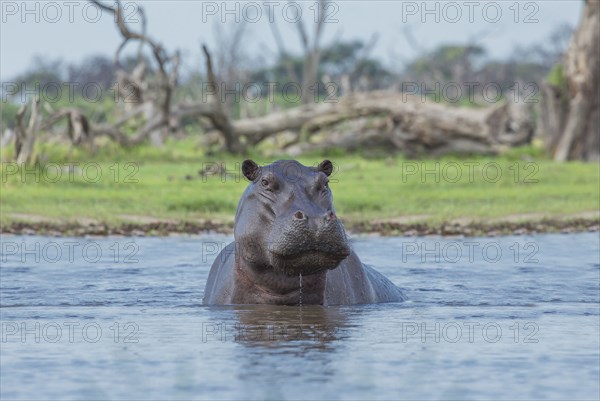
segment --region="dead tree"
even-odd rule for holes
[[[305,55],[303,66],[302,91],[302,101],[305,105],[312,99],[310,92],[311,86],[316,85],[318,81],[318,72],[321,54],[320,43],[324,27],[325,19],[325,14],[328,2],[327,0],[319,0],[318,5],[318,13],[313,35],[312,43],[307,33],[302,18],[297,25]],[[317,90],[315,86],[315,91]]]
[[[270,23],[272,32],[279,51],[280,60],[284,63],[288,77],[291,81],[300,83],[301,93],[301,99],[303,104],[309,103],[314,98],[310,90],[317,90],[316,85],[319,83],[318,74],[322,49],[320,45],[326,21],[326,13],[329,2],[328,0],[320,0],[316,3],[314,28],[311,38],[302,18],[295,22],[297,30],[303,50],[302,75],[300,80],[293,66],[293,60],[285,48],[276,20],[274,20]]]
[[[20,162],[29,162],[36,134],[40,130],[48,129],[66,118],[69,138],[73,145],[87,144],[93,150],[95,137],[105,135],[125,146],[140,144],[150,138],[155,145],[160,146],[176,123],[172,110],[172,100],[174,91],[177,85],[180,57],[178,51],[170,56],[160,45],[146,34],[146,23],[144,11],[140,6],[138,10],[142,25],[142,32],[134,32],[128,26],[123,15],[123,10],[120,0],[116,0],[113,7],[104,4],[98,0],[89,0],[94,4],[113,15],[116,24],[123,39],[115,54],[115,63],[119,64],[119,57],[122,51],[130,41],[137,41],[141,44],[138,53],[138,65],[130,72],[121,69],[117,74],[116,90],[120,104],[124,105],[122,113],[115,123],[95,123],[90,121],[80,109],[68,108],[56,111],[51,111],[49,116],[43,120],[39,110],[39,98],[32,109],[32,119],[27,130],[23,129],[22,119],[26,109],[22,108],[17,116],[18,125],[15,146],[17,158]],[[149,47],[157,69],[151,77],[146,62],[142,56],[142,49],[145,46]],[[122,127],[135,120],[143,120],[143,126],[132,136],[124,135]]]
[[[600,40],[600,0],[586,0],[581,22],[572,39],[563,61],[555,67],[554,82],[545,83],[541,111],[541,132],[545,139],[547,149],[556,161],[574,160],[596,161],[600,160],[600,56],[598,52],[598,44]]]
[[[241,88],[248,79],[248,74],[245,70],[250,64],[250,58],[247,52],[249,32],[248,25],[244,20],[240,22],[232,25],[228,25],[228,29],[223,29],[221,23],[215,24],[215,34],[216,50],[212,59],[212,66],[213,74],[220,85],[228,89],[228,96],[221,95],[219,99],[224,105],[227,111],[232,112],[234,108],[234,104],[238,101],[240,109],[240,118],[244,118],[242,110],[245,104]],[[203,50],[206,57],[206,52]],[[234,92],[233,96],[230,94]]]
[[[67,134],[72,144],[75,145],[87,144],[93,147],[93,134],[90,123],[86,116],[79,110],[74,108],[67,108],[53,113],[47,118],[43,120],[43,122],[40,126],[40,130],[46,130],[57,124],[61,119],[66,119],[68,128]]]
[[[333,148],[356,149],[370,145],[379,145],[412,156],[428,155],[439,156],[450,153],[463,154],[496,154],[510,147],[529,143],[535,129],[528,104],[509,102],[500,103],[490,107],[477,109],[453,107],[425,100],[418,96],[392,92],[380,91],[346,96],[336,103],[326,103],[306,105],[263,117],[234,121],[233,127],[237,135],[246,137],[248,143],[255,145],[275,134],[290,130],[300,130],[308,133],[308,140],[288,148],[291,153],[296,154],[311,150]],[[315,138],[321,134],[322,138]]]
[[[117,60],[122,49],[131,39],[151,48],[158,69],[151,80],[142,58],[132,73],[124,72],[120,79],[124,82],[130,82],[136,93],[135,103],[124,110],[115,123],[96,123],[87,119],[83,113],[74,109],[60,110],[51,114],[46,121],[40,122],[38,100],[34,104],[28,130],[23,129],[24,108],[18,117],[17,156],[23,163],[30,160],[35,136],[40,127],[47,128],[67,118],[71,142],[75,144],[92,142],[96,136],[105,135],[126,146],[138,144],[151,136],[163,140],[172,122],[187,116],[207,118],[224,139],[226,149],[233,153],[242,153],[245,146],[253,146],[286,130],[296,133],[296,143],[286,143],[287,150],[294,153],[331,147],[353,149],[376,144],[413,156],[422,155],[440,155],[448,153],[498,153],[504,148],[529,142],[533,129],[530,112],[524,104],[503,103],[480,109],[451,107],[425,100],[418,96],[392,92],[370,92],[343,96],[338,103],[310,103],[262,117],[233,120],[221,101],[219,80],[215,72],[211,55],[207,47],[203,46],[208,79],[216,94],[208,101],[173,104],[172,95],[177,84],[178,54],[169,57],[159,44],[148,38],[144,29],[139,33],[131,31],[124,22],[120,1],[112,8],[92,0],[102,8],[113,13],[123,41],[115,56]],[[309,85],[304,87],[306,94],[311,83],[306,77],[318,71],[320,52],[318,44],[323,22],[322,20],[310,46],[304,27],[299,29],[306,40],[310,64],[305,71],[304,80]],[[132,121],[145,119],[144,126],[133,136],[124,135],[123,127]],[[326,2],[321,1],[321,20]]]
[[[235,131],[221,97],[220,83],[217,79],[213,69],[212,59],[209,50],[204,44],[202,48],[205,56],[208,80],[215,94],[211,100],[209,108],[204,114],[207,118],[208,117],[216,129],[220,131],[224,137],[227,150],[232,153],[239,153],[241,150],[239,139]],[[201,107],[197,109],[199,115],[203,107]]]
[[[41,121],[40,106],[40,101],[39,97],[33,97],[31,103],[31,111],[28,126],[25,128],[23,121],[24,116],[27,110],[27,105],[23,105],[18,111],[16,115],[15,140],[15,153],[14,157],[17,163],[22,164],[32,163],[34,147],[36,139],[36,134],[38,133]]]
[[[120,0],[116,1],[114,7],[108,6],[97,0],[89,0],[94,4],[113,15],[118,28],[123,40],[115,55],[115,61],[118,62],[120,53],[130,41],[139,41],[141,46],[146,44],[151,50],[152,56],[157,68],[152,79],[147,76],[147,67],[142,57],[138,57],[138,65],[132,73],[123,72],[119,75],[117,85],[121,100],[126,103],[133,103],[133,107],[126,108],[126,113],[136,108],[141,109],[146,121],[144,126],[138,131],[134,137],[127,140],[127,144],[134,144],[142,142],[149,137],[155,145],[160,146],[168,134],[173,122],[171,115],[173,93],[177,84],[180,56],[178,52],[169,55],[160,44],[149,37],[146,33],[146,26],[145,15],[142,8],[138,8],[142,24],[142,32],[134,32],[128,26],[123,15],[123,10]]]

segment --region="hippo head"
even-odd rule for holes
[[[330,161],[324,160],[317,168],[304,166],[296,161],[278,161],[270,165],[261,167],[251,160],[245,160],[242,166],[243,175],[251,181],[241,199],[237,209],[234,233],[237,247],[236,251],[245,263],[260,271],[272,270],[290,275],[309,275],[336,268],[351,252],[343,226],[336,216],[331,191],[327,183],[334,167]]]

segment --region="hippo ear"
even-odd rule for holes
[[[333,166],[332,162],[328,160],[323,160],[319,165],[317,169],[317,171],[322,172],[328,176],[330,176],[333,171]]]
[[[254,161],[247,159],[249,160],[245,160],[242,164],[242,172],[243,174],[248,180],[253,181],[257,178],[260,170],[260,168]]]

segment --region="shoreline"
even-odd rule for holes
[[[552,233],[600,232],[600,219],[596,217],[562,216],[563,217],[546,218],[516,221],[512,220],[477,221],[451,221],[439,223],[421,222],[403,222],[396,219],[385,219],[373,221],[346,222],[345,226],[348,232],[354,234],[372,234],[384,236],[425,236],[434,235],[439,236],[492,237],[502,235],[519,235]],[[43,235],[59,237],[74,236],[145,236],[192,235],[212,233],[233,234],[233,222],[210,220],[182,221],[168,221],[164,220],[137,222],[119,222],[111,223],[95,222],[33,221],[21,220],[0,224],[0,234],[21,235]]]

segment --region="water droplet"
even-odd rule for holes
[[[299,306],[302,306],[302,275],[300,272],[299,277]]]

